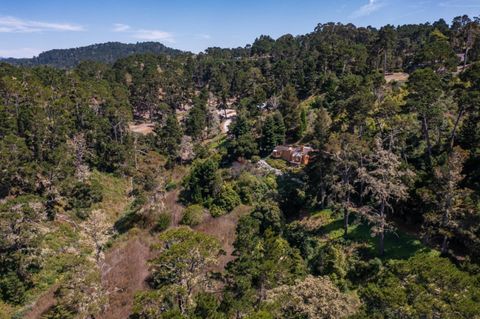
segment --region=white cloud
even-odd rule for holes
[[[153,41],[163,41],[172,43],[175,42],[174,39],[173,34],[170,33],[165,31],[157,30],[140,29],[134,32],[133,37],[139,39]]]
[[[40,53],[44,51],[44,50],[32,48],[21,48],[17,49],[0,49],[0,57],[4,57],[6,58],[10,57],[17,58],[30,58],[34,56],[36,56]]]
[[[368,3],[362,6],[357,10],[351,14],[351,18],[357,18],[370,15],[371,14],[378,10],[386,4],[384,3],[379,0],[369,0]]]
[[[10,16],[0,16],[0,32],[5,33],[26,33],[30,32],[53,31],[81,31],[85,30],[84,27],[79,25],[66,23],[57,23],[27,20],[22,19]]]
[[[118,23],[113,25],[113,31],[116,32],[124,32],[130,30],[131,28],[130,26],[125,24]]]

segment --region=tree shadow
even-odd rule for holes
[[[385,260],[390,259],[407,259],[415,255],[421,251],[428,251],[428,248],[425,247],[418,238],[408,235],[400,231],[386,233],[384,241],[385,252],[383,257],[378,256],[379,246],[379,240],[377,236],[373,237],[371,235],[369,226],[365,224],[361,224],[350,231],[347,238],[351,240],[368,244],[370,253]]]

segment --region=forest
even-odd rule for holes
[[[287,34],[275,39],[263,34],[247,46],[229,49],[213,47],[198,54],[171,49],[156,43],[137,44],[137,49],[119,44],[50,52],[31,61],[0,61],[0,319],[15,318],[63,319],[77,318],[190,319],[450,318],[480,318],[480,19],[461,15],[453,20],[375,28],[336,23],[318,24],[311,33],[299,36]],[[298,165],[271,155],[276,146],[310,147],[308,165]]]

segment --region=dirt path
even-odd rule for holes
[[[49,309],[55,305],[55,298],[54,294],[57,288],[58,288],[57,285],[52,286],[47,292],[37,299],[35,303],[33,305],[30,311],[27,312],[23,317],[23,318],[28,319],[40,319],[42,315],[46,313]]]
[[[127,318],[131,312],[133,304],[133,297],[136,292],[148,288],[145,281],[149,275],[148,260],[152,258],[150,250],[150,246],[154,239],[148,233],[142,233],[123,243],[108,252],[105,259],[105,264],[102,270],[102,285],[107,289],[109,296],[109,306],[102,314],[97,317],[99,319],[116,319]]]

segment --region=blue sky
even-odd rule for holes
[[[138,0],[134,1],[116,0],[83,0],[79,1],[57,0],[0,0],[0,56],[30,57],[43,51],[55,48],[68,48],[109,41],[119,41],[129,43],[140,41],[158,41],[175,48],[197,52],[202,51],[210,46],[231,47],[245,46],[261,34],[268,34],[275,38],[286,33],[296,35],[311,32],[317,24],[331,21],[344,23],[351,22],[359,26],[381,26],[389,23],[395,25],[407,23],[432,22],[443,17],[448,23],[457,15],[480,16],[480,0],[288,0],[201,0]]]

